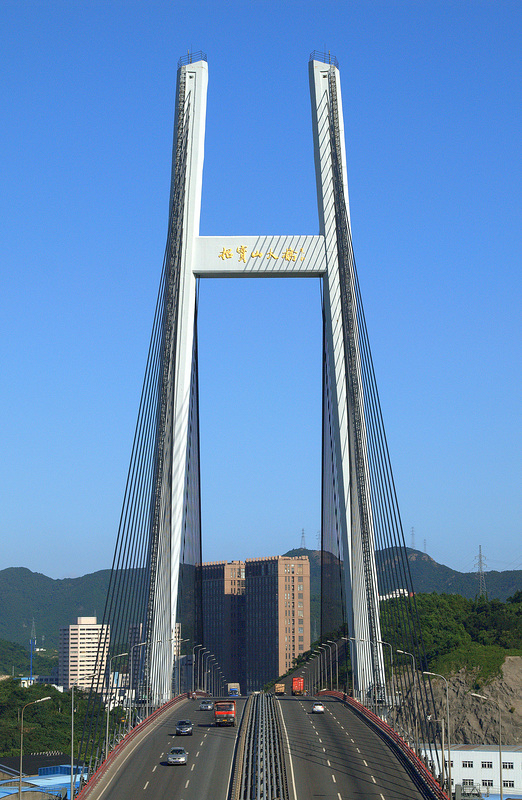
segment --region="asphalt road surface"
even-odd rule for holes
[[[335,698],[319,698],[325,708],[325,714],[311,714],[311,708],[316,699],[307,697],[281,697],[280,701],[286,732],[285,752],[289,747],[291,757],[288,772],[290,798],[297,800],[390,800],[422,800],[422,795],[391,748],[363,721],[349,708]],[[295,785],[295,796],[291,790]]]
[[[103,787],[95,793],[96,800],[201,800],[207,798],[214,800],[226,800],[233,755],[238,727],[214,727],[214,711],[199,711],[199,701],[188,700],[179,704],[138,744],[125,750],[115,769],[111,769]],[[173,746],[183,746],[189,753],[187,765],[170,766],[167,762],[167,754]],[[193,736],[175,736],[175,726],[178,719],[191,719],[193,726]],[[240,718],[245,701],[239,698],[236,702],[238,717]]]

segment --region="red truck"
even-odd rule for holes
[[[304,677],[292,677],[292,695],[304,695]]]
[[[225,701],[218,701],[214,702],[214,718],[216,726],[235,726],[236,722],[236,704],[234,700],[227,700]]]

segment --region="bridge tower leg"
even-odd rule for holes
[[[196,279],[193,267],[195,240],[199,232],[208,74],[207,61],[180,64],[178,69],[168,232],[165,269],[162,342],[160,358],[154,488],[151,512],[150,561],[151,578],[147,618],[151,693],[155,703],[171,697],[173,658],[185,632],[177,627],[182,546],[196,551],[195,563],[201,563],[201,537],[199,467],[196,316]]]
[[[343,593],[349,636],[354,640],[351,649],[355,691],[365,697],[370,689],[385,686],[379,615],[379,602],[375,564],[375,550],[368,463],[354,265],[350,225],[344,130],[339,71],[335,65],[311,60],[309,66],[320,233],[325,237],[325,269],[323,281],[324,361],[323,384],[323,469],[322,558],[338,557],[344,581]]]

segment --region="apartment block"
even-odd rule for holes
[[[202,570],[203,618],[205,647],[214,655],[221,669],[226,682],[239,682],[242,688],[245,684],[246,675],[245,648],[245,562],[237,561],[227,562],[226,561],[203,563]]]
[[[310,567],[308,557],[275,556],[267,558],[228,562],[214,562],[202,565],[204,634],[205,646],[215,654],[227,681],[239,681],[243,691],[257,690],[289,669],[296,657],[310,648]]]
[[[73,685],[86,689],[90,688],[93,674],[98,673],[102,675],[105,673],[107,654],[110,641],[110,626],[98,624],[96,617],[78,617],[76,624],[60,628],[59,647],[59,659],[58,676],[59,684],[68,689]],[[101,648],[99,661],[97,661],[99,648]]]

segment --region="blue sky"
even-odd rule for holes
[[[201,234],[318,233],[307,61],[312,50],[329,51],[340,61],[354,248],[405,536],[438,561],[465,572],[474,570],[480,544],[488,569],[522,568],[521,505],[521,160],[522,6],[521,2],[409,1],[191,3],[81,0],[2,0],[0,7],[0,132],[3,190],[0,195],[0,263],[2,286],[0,485],[2,489],[0,569],[21,565],[56,578],[80,575],[111,566],[165,244],[177,60],[190,49],[208,54],[209,82]],[[321,344],[319,283],[314,280],[202,281],[200,297],[200,364],[204,559],[270,556],[300,545],[304,528],[307,547],[315,547],[320,523],[320,432]]]

